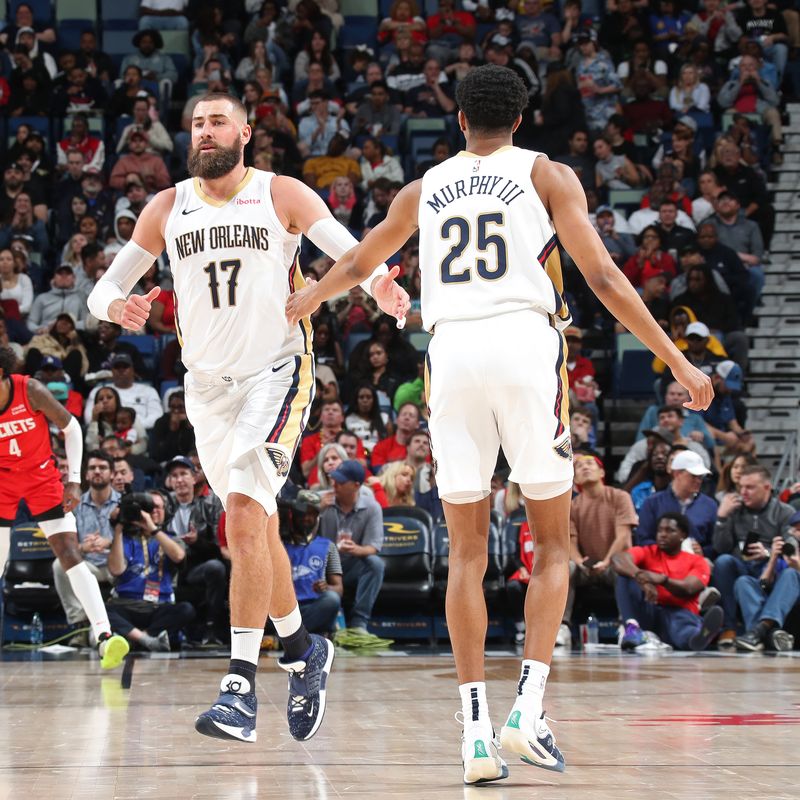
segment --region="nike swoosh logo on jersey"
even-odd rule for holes
[[[182,212],[182,215],[187,215],[195,212],[202,209],[202,207],[198,207],[198,208],[192,210],[188,210],[184,209]]]
[[[237,630],[233,629],[232,632],[234,634],[242,634],[250,632],[247,630]]]
[[[276,372],[282,369],[292,361],[290,360],[276,367],[273,367],[271,371]]]

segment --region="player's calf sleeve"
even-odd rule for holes
[[[110,624],[97,580],[84,561],[66,571],[73,591],[81,604],[89,620],[96,638],[105,633],[110,633]]]

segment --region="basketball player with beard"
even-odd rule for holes
[[[188,168],[193,177],[157,194],[141,213],[132,236],[88,298],[93,315],[135,331],[146,324],[158,287],[141,297],[129,293],[165,247],[169,256],[176,295],[176,326],[186,368],[186,412],[195,429],[199,457],[209,483],[226,508],[228,544],[231,552],[231,660],[215,703],[198,717],[194,727],[204,735],[247,742],[256,742],[255,676],[263,630],[269,613],[285,650],[279,665],[289,673],[288,723],[294,739],[307,740],[316,732],[324,716],[327,678],[334,656],[332,643],[305,630],[294,591],[289,561],[279,537],[276,498],[286,478],[309,413],[314,390],[312,331],[309,317],[289,326],[283,311],[288,296],[305,284],[297,263],[301,233],[335,260],[357,243],[332,216],[319,195],[296,179],[244,167],[243,148],[252,135],[244,106],[230,95],[214,93],[204,96],[194,110]],[[392,280],[399,273],[381,264],[362,285],[384,311],[402,320],[409,306],[408,295]]]

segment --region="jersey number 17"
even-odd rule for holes
[[[219,262],[220,271],[228,274],[228,306],[233,308],[236,304],[236,294],[238,273],[241,267],[241,259],[233,259]],[[209,286],[211,297],[212,306],[215,310],[220,308],[219,282],[216,262],[211,262],[202,270],[209,274]]]

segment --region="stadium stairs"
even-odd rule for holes
[[[757,327],[746,329],[750,342],[750,361],[747,379],[748,427],[756,436],[758,457],[774,471],[781,467],[780,474],[775,476],[780,483],[797,480],[798,437],[800,433],[800,103],[791,103],[786,106],[790,124],[785,127],[784,163],[771,174],[769,186],[776,209],[776,225],[770,249],[770,260],[766,267],[766,280],[761,305],[756,309]]]

